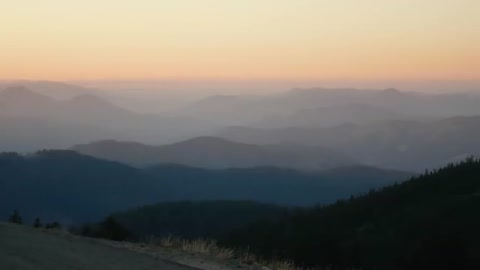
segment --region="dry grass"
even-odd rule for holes
[[[289,261],[272,261],[266,263],[267,267],[274,270],[304,270],[300,268],[295,266],[293,262]]]
[[[248,251],[240,251],[227,248],[219,247],[216,241],[207,239],[200,239],[188,240],[177,237],[170,236],[165,238],[147,237],[146,236],[142,249],[150,247],[154,250],[159,247],[164,249],[168,249],[174,251],[181,251],[193,255],[198,255],[205,259],[213,259],[225,265],[237,265],[231,268],[227,267],[215,268],[216,269],[240,269],[240,268],[252,270],[330,270],[330,267],[310,269],[299,267],[293,261],[285,260],[265,260]],[[346,269],[344,270],[359,270],[361,269]],[[205,270],[210,268],[201,268]]]
[[[148,243],[167,248],[171,248],[181,250],[189,253],[205,255],[211,257],[222,260],[226,260],[234,258],[235,253],[232,249],[224,248],[218,246],[216,242],[217,241],[204,239],[187,240],[176,237],[168,237],[159,239],[151,238],[147,239]]]
[[[284,261],[269,261],[263,260],[248,251],[240,252],[232,249],[220,247],[218,246],[216,241],[212,240],[204,239],[187,240],[176,237],[170,237],[172,236],[158,239],[151,237],[147,238],[147,243],[165,248],[180,250],[193,254],[197,254],[221,260],[235,260],[241,265],[256,266],[255,269],[268,270],[306,270],[306,269],[297,267],[292,261],[282,260]]]

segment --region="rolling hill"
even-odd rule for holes
[[[6,218],[14,209],[18,209],[24,218],[31,221],[37,216],[46,221],[56,220],[68,224],[100,220],[108,214],[154,203],[184,200],[245,200],[286,205],[308,205],[330,203],[340,198],[346,198],[352,194],[366,192],[370,189],[405,180],[412,174],[401,172],[376,169],[368,170],[350,170],[347,174],[338,172],[309,174],[286,169],[270,168],[211,170],[194,168],[176,165],[166,165],[143,169],[137,169],[123,164],[82,155],[72,151],[42,151],[27,155],[21,155],[14,153],[4,153],[0,155],[0,215]]]
[[[317,171],[337,167],[350,166],[358,163],[345,156],[336,153],[324,147],[308,147],[300,145],[283,145],[279,144],[265,145],[255,145],[235,142],[213,137],[199,137],[189,140],[167,145],[153,146],[130,142],[103,141],[74,146],[71,150],[87,155],[141,167],[150,166],[158,164],[178,164],[195,167],[213,169],[263,167],[267,166],[289,168],[307,171]]]

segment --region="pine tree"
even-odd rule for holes
[[[95,233],[95,237],[108,239],[116,241],[123,241],[131,237],[132,236],[130,232],[119,223],[111,216],[109,216],[101,223],[100,224],[99,230]]]
[[[9,222],[17,224],[22,224],[23,222],[22,223],[22,218],[16,209],[15,211],[14,209],[14,212],[11,217],[10,215]]]

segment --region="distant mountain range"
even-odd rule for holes
[[[62,82],[52,81],[43,81],[21,80],[12,80],[8,81],[0,81],[0,89],[13,88],[21,86],[27,88],[36,93],[44,95],[55,99],[62,100],[66,100],[71,99],[78,96],[85,95],[98,95],[103,92],[100,90],[81,86]]]
[[[125,121],[134,120],[137,115],[129,111],[114,105],[103,99],[89,94],[80,95],[67,100],[56,100],[48,96],[40,94],[21,86],[17,87],[10,87],[0,92],[0,115],[7,117],[30,117],[44,120],[60,122],[77,123],[85,124],[86,123],[94,125],[99,124],[106,126],[110,126],[120,119],[125,119]]]
[[[113,85],[109,83],[104,84],[93,82],[84,82],[80,85],[67,82],[51,81],[15,80],[4,81],[0,80],[0,90],[12,87],[22,86],[36,93],[44,95],[57,100],[67,100],[84,95],[92,95],[109,101],[114,104],[138,113],[165,113],[200,98],[201,94],[196,95],[181,93],[172,89],[166,89],[160,85],[158,90],[152,89],[151,83],[146,89],[141,86],[133,85],[122,82]],[[83,86],[84,83],[87,85],[96,85],[100,84],[100,88],[89,86]]]
[[[480,155],[476,140],[479,134],[480,95],[473,93],[441,94],[426,94],[402,92],[396,89],[374,90],[340,89],[296,89],[285,93],[266,96],[213,96],[194,103],[180,110],[162,115],[137,113],[110,102],[101,91],[62,83],[20,81],[0,84],[8,88],[0,90],[0,151],[17,151],[28,152],[43,149],[66,149],[74,145],[109,140],[100,144],[96,143],[89,148],[93,155],[140,166],[171,162],[207,168],[278,166],[306,170],[361,164],[370,166],[420,172],[427,168],[434,168],[470,155]],[[217,140],[206,140],[203,136],[218,137],[243,144],[234,145]],[[110,153],[94,152],[92,146],[109,148]],[[140,144],[116,142],[117,152],[113,154],[113,140],[123,142],[139,142]],[[24,83],[33,89],[19,86],[10,86],[14,83]],[[153,147],[146,145],[161,145]]]
[[[359,163],[324,147],[316,147],[282,144],[258,145],[239,143],[215,137],[199,137],[189,140],[167,145],[153,146],[130,142],[104,141],[75,146],[71,149],[80,153],[104,159],[121,162],[135,166],[143,167],[160,164],[179,164],[202,168],[216,169],[237,168],[260,167],[269,166],[302,170],[307,171],[317,171],[331,168],[358,165]]]
[[[331,128],[305,128],[263,129],[244,127],[236,127],[228,128],[217,136],[240,142],[256,144],[293,143],[323,147],[327,146],[335,151],[367,165],[413,171],[422,171],[426,168],[436,168],[447,164],[451,162],[461,160],[470,155],[480,155],[480,145],[478,141],[480,134],[480,117],[474,116],[470,117],[456,117],[433,121],[389,121],[375,124],[363,125],[348,124]]]
[[[66,148],[75,144],[108,138],[123,140],[135,140],[154,143],[161,143],[172,142],[181,138],[187,139],[194,134],[203,134],[213,131],[214,127],[207,122],[178,117],[163,117],[158,115],[142,114],[135,113],[115,105],[102,98],[88,94],[83,94],[69,99],[59,100],[20,86],[0,90],[0,126],[4,132],[0,133],[0,150],[9,150],[32,151],[45,148]]]
[[[193,104],[184,110],[184,114],[212,120],[225,124],[267,128],[292,127],[298,126],[317,127],[331,127],[348,123],[362,124],[386,120],[413,120],[451,117],[463,115],[467,116],[480,115],[480,96],[472,93],[440,94],[430,94],[403,92],[396,89],[374,90],[343,89],[313,88],[311,89],[295,89],[285,93],[266,96],[212,96]]]
[[[279,114],[266,117],[258,122],[249,124],[250,127],[269,128],[281,128],[304,127],[333,127],[344,124],[356,124],[360,125],[377,123],[392,120],[406,120],[414,118],[407,113],[403,114],[394,112],[386,108],[376,106],[361,104],[346,104],[344,105],[319,107],[310,109],[302,109],[289,114]],[[425,116],[423,119],[427,119]]]
[[[410,177],[409,173],[371,168],[358,167],[308,174],[286,169],[268,168],[212,170],[200,169],[176,165],[157,166],[145,169],[137,169],[118,163],[81,155],[72,151],[43,151],[26,156],[10,153],[0,154],[0,216],[6,218],[14,209],[18,209],[25,219],[32,221],[37,215],[46,221],[56,220],[65,223],[75,223],[98,220],[111,213],[121,211],[143,205],[169,201],[188,200],[248,200],[286,205],[310,205],[320,203],[330,203],[338,199],[404,180]]]

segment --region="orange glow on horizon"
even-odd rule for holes
[[[142,0],[135,1],[93,0],[76,1],[64,0],[30,1],[20,0],[0,4],[0,79],[92,80],[113,79],[160,79],[165,78],[188,79],[345,79],[480,80],[480,1],[474,0],[410,0],[357,1],[353,0],[326,1],[322,0],[260,0],[256,1],[210,0],[199,1],[193,0],[164,1]]]

